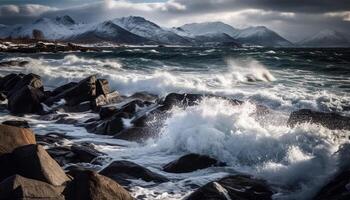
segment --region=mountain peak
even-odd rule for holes
[[[300,42],[300,43],[302,46],[306,46],[319,47],[319,46],[326,47],[337,47],[350,46],[350,43],[343,34],[334,30],[330,29],[325,29],[318,32],[318,33],[312,36],[307,38]]]
[[[75,22],[70,16],[66,15],[62,16],[57,16],[55,19],[55,21],[59,22],[59,23],[67,25],[71,25],[75,24]]]

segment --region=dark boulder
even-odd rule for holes
[[[142,142],[147,139],[151,137],[156,136],[156,133],[158,133],[158,131],[152,128],[148,127],[132,127],[123,130],[113,136],[113,138],[118,139],[132,141],[138,142]]]
[[[39,113],[43,111],[43,108],[41,104],[44,98],[44,94],[41,90],[28,85],[23,87],[18,91],[14,93],[13,94],[8,100],[8,109],[9,109],[11,113],[16,114],[35,113]]]
[[[56,88],[52,91],[52,96],[55,96],[71,88],[76,86],[78,83],[74,82],[70,82],[68,83],[63,85]]]
[[[143,100],[141,101],[152,101],[152,102],[156,100],[158,97],[159,96],[146,92],[137,92],[135,93],[128,98]]]
[[[68,185],[66,198],[68,200],[79,200],[77,199],[86,200],[107,200],[111,199],[116,200],[133,200],[132,196],[121,186],[117,183],[109,178],[98,174],[95,172],[87,170],[75,170],[68,173],[74,178],[72,182]]]
[[[9,120],[2,122],[2,124],[10,126],[13,126],[21,128],[30,128],[29,123],[27,121],[23,120]]]
[[[36,200],[40,199],[53,200],[64,200],[65,198],[63,194],[64,188],[63,186],[54,186],[44,182],[27,178],[19,175],[15,175],[6,179],[0,183],[0,199],[5,200],[10,200],[29,199]]]
[[[106,95],[110,93],[110,89],[108,80],[104,79],[97,79],[96,84],[96,96],[102,95]]]
[[[113,106],[108,106],[110,107],[101,107],[99,111],[99,115],[101,120],[106,119],[111,117],[118,112],[118,109],[117,108]]]
[[[34,179],[46,182],[53,185],[57,186],[61,185],[70,180],[55,160],[50,157],[50,156],[42,146],[38,145],[28,145],[16,148],[12,153],[14,163],[17,169],[17,173],[23,176]]]
[[[123,185],[127,185],[131,183],[126,179],[141,179],[148,182],[152,181],[156,183],[160,183],[169,181],[167,178],[161,175],[155,173],[149,170],[148,169],[137,164],[129,161],[123,160],[119,161],[114,161],[99,173],[112,179]]]
[[[4,61],[0,62],[0,67],[7,67],[18,66],[22,67],[30,63],[28,62],[30,61],[24,61],[14,60],[10,60],[8,61]]]
[[[41,82],[41,77],[35,74],[29,73],[31,74],[24,75],[21,79],[21,80],[17,82],[15,86],[9,91],[7,96],[10,98],[11,96],[19,91],[24,87],[26,86],[30,86],[33,88],[40,89],[38,90],[44,91],[44,87],[42,81]]]
[[[53,97],[48,98],[45,102],[45,104],[50,105],[51,105],[55,102],[60,101],[62,98],[65,99],[67,105],[70,106],[74,106],[81,103],[86,101],[90,101],[96,97],[96,76],[89,76],[81,81],[76,85],[66,90],[65,90]]]
[[[339,173],[328,182],[325,186],[324,185],[313,199],[316,200],[346,200],[350,199],[350,192],[349,188],[350,178],[350,170],[345,170],[340,173]]]
[[[5,125],[1,124],[0,127],[0,155],[3,154],[10,153],[15,149],[18,147],[30,144],[34,144],[36,143],[35,136],[31,129],[21,128],[17,128],[19,127]]]
[[[161,103],[163,105],[158,109],[163,110],[168,110],[177,105],[178,106],[192,106],[198,104],[199,102],[205,95],[199,94],[187,94],[169,93]]]
[[[170,173],[185,173],[195,171],[201,169],[207,168],[213,166],[225,166],[225,164],[217,161],[217,160],[205,155],[192,154],[188,154],[184,156],[183,156],[178,159],[167,164],[163,167],[163,170]]]
[[[0,92],[0,102],[7,100],[7,96],[2,92]]]
[[[269,186],[267,185],[265,181],[261,180],[255,179],[251,177],[243,175],[236,175],[232,176],[226,177],[217,181],[214,181],[207,184],[198,189],[187,197],[186,200],[225,200],[229,199],[240,200],[271,200],[273,193]]]
[[[342,116],[336,113],[329,113],[313,111],[308,109],[303,109],[291,113],[287,123],[291,126],[294,126],[299,123],[312,123],[321,125],[333,130],[340,129],[350,130],[350,117],[348,117]]]
[[[3,91],[7,92],[11,90],[22,78],[23,75],[21,74],[17,74],[11,73],[13,74],[9,74],[2,78],[0,82],[0,91]]]
[[[15,174],[16,174],[16,170],[15,166],[12,161],[12,157],[11,154],[4,154],[0,155],[0,163],[1,168],[0,173],[0,183],[5,179]]]

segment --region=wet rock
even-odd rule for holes
[[[217,160],[205,155],[193,154],[188,154],[184,156],[183,156],[178,159],[167,164],[163,167],[163,170],[170,173],[185,173],[207,168],[213,166],[225,166],[225,164],[217,161]]]
[[[7,75],[1,79],[0,86],[0,91],[4,91],[7,92],[11,90],[17,83],[18,82],[21,80],[23,75],[21,74],[16,74],[12,73],[12,74]],[[6,92],[5,94],[7,94]]]
[[[35,74],[29,73],[31,74],[24,75],[16,84],[13,88],[9,91],[7,96],[10,98],[11,96],[19,91],[24,87],[26,86],[30,86],[33,88],[38,89],[43,92],[44,91],[44,87],[42,81],[41,82],[41,77]]]
[[[79,104],[83,102],[92,100],[96,95],[96,76],[89,76],[78,83],[77,85],[70,88],[60,93],[53,97],[48,98],[45,102],[46,105],[51,105],[55,102],[57,102],[64,98],[68,106],[74,106]]]
[[[56,88],[52,91],[52,96],[55,96],[71,88],[75,87],[78,83],[74,82],[70,82],[68,83],[63,85]]]
[[[2,124],[10,126],[13,126],[21,128],[30,128],[29,123],[27,121],[23,120],[9,120],[2,122]]]
[[[22,67],[30,63],[28,62],[30,61],[24,61],[14,60],[10,60],[8,61],[4,61],[0,62],[0,67],[7,67],[18,66]]]
[[[0,183],[0,199],[8,200],[21,199],[44,199],[61,200],[65,199],[63,195],[64,187],[62,186],[54,186],[44,182],[27,178],[19,175],[15,175],[8,178]]]
[[[19,147],[14,150],[12,154],[14,163],[17,169],[18,174],[30,178],[46,182],[53,185],[57,186],[61,185],[70,180],[61,168],[54,159],[52,159],[42,146],[38,145],[28,145]]]
[[[100,95],[90,102],[93,107],[99,107],[107,105],[114,103],[117,103],[122,101],[123,99],[123,97],[116,91],[113,92],[105,95]]]
[[[82,171],[80,170],[76,170],[68,173],[74,177],[73,181],[69,184],[68,189],[68,194],[66,199],[71,200],[79,199],[94,200],[110,199],[119,200],[133,200],[132,196],[121,186],[117,183],[107,177],[100,175],[95,172],[87,170]]]
[[[333,130],[340,129],[350,130],[350,117],[348,117],[342,116],[336,113],[331,113],[319,112],[306,109],[303,109],[298,111],[292,112],[288,120],[288,125],[293,126],[294,126],[299,123],[313,123],[321,125]]]
[[[21,128],[1,124],[0,127],[0,155],[3,154],[10,153],[16,148],[25,145],[31,144],[35,144],[36,142],[34,134],[31,129]]]
[[[141,101],[147,101],[151,102],[157,99],[158,97],[159,96],[146,92],[139,92],[135,93],[128,98],[143,100]]]
[[[86,112],[91,110],[92,109],[91,104],[88,100],[87,102],[83,102],[79,104],[74,106],[70,106],[64,105],[56,109],[57,111],[62,112],[70,112],[74,113],[81,112]]]
[[[315,197],[312,199],[317,200],[345,200],[350,199],[350,192],[349,188],[350,180],[350,170],[344,170],[331,179],[326,185],[322,187]]]
[[[132,127],[123,130],[113,136],[113,138],[118,139],[132,141],[138,142],[142,142],[147,139],[153,136],[157,136],[156,135],[157,130],[155,130],[149,127]]]
[[[108,80],[104,79],[97,79],[96,84],[96,96],[102,95],[106,95],[110,93],[109,83]]]
[[[47,149],[47,151],[50,155],[52,157],[62,166],[63,166],[70,163],[90,163],[95,159],[100,156],[104,156],[105,154],[96,150],[94,147],[88,144],[84,144],[80,145],[76,144],[71,145],[73,146],[62,146],[54,147]]]
[[[28,85],[29,86],[25,86],[11,96],[8,100],[8,109],[9,109],[11,113],[16,114],[37,113],[39,113],[43,111],[43,109],[41,103],[44,98],[44,94],[41,90]]]
[[[198,189],[187,197],[186,200],[225,200],[229,199],[242,200],[253,200],[257,199],[262,200],[271,200],[273,192],[266,183],[265,181],[261,180],[255,179],[251,177],[243,175],[236,175],[232,176],[226,177],[220,180],[211,182],[205,185]]]
[[[101,107],[99,113],[100,119],[106,119],[111,117],[118,112],[118,109],[117,108],[113,106],[108,106],[110,107]]]
[[[155,173],[149,170],[148,169],[137,164],[129,161],[123,160],[119,161],[115,161],[101,171],[100,174],[101,174],[110,178],[111,178],[119,183],[123,185],[127,185],[131,183],[126,179],[141,179],[148,182],[152,181],[158,183],[166,182],[169,181],[167,178],[161,175]]]
[[[0,171],[0,183],[5,179],[15,174],[16,174],[15,166],[12,161],[12,157],[11,154],[4,154],[0,155],[1,170]]]

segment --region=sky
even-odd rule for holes
[[[331,29],[343,33],[346,37],[350,38],[350,0],[0,0],[0,24],[20,24],[30,22],[40,17],[53,17],[63,15],[68,15],[77,21],[85,23],[98,22],[118,17],[129,16],[142,16],[162,26],[171,27],[176,26],[180,26],[187,23],[200,22],[221,21],[231,25],[236,28],[244,28],[250,26],[263,25],[273,30],[293,42],[297,42],[322,30],[327,29]]]

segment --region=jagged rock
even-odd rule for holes
[[[41,103],[44,98],[44,94],[41,90],[28,85],[23,87],[18,91],[11,96],[8,100],[8,109],[9,109],[11,113],[15,114],[36,113],[42,112],[43,110]]]
[[[38,145],[28,145],[16,148],[12,153],[14,163],[17,169],[17,173],[23,176],[34,179],[46,182],[53,185],[57,186],[61,185],[70,180],[61,168],[54,159],[52,159],[42,146]]]
[[[273,192],[266,183],[265,181],[261,180],[255,179],[251,177],[243,175],[235,175],[233,176],[229,176],[219,180],[211,182],[205,185],[198,189],[187,197],[186,200],[225,200],[229,199],[240,200],[271,200]]]
[[[163,170],[170,173],[183,173],[195,171],[201,169],[207,168],[213,166],[225,166],[225,164],[217,161],[217,160],[205,155],[193,154],[188,154],[184,156],[183,156],[178,159],[171,162],[167,164],[163,167]]]
[[[111,178],[119,183],[123,185],[127,185],[131,183],[126,179],[141,179],[148,182],[152,181],[158,183],[166,182],[169,181],[167,178],[161,175],[155,173],[149,170],[148,169],[137,164],[129,161],[123,160],[119,161],[115,161],[101,171],[100,174],[101,174],[110,178]]]
[[[100,119],[104,119],[112,117],[112,116],[118,112],[118,109],[117,108],[113,106],[108,106],[110,107],[101,107],[99,113]]]
[[[23,74],[17,74],[11,73],[13,74],[9,74],[2,78],[0,84],[0,91],[4,91],[7,92],[11,90],[17,83],[18,82],[22,79]]]
[[[2,122],[2,124],[10,126],[13,126],[21,128],[30,128],[29,123],[27,121],[23,120],[9,120]]]
[[[52,96],[55,96],[71,88],[76,86],[78,83],[74,82],[70,82],[68,83],[63,85],[56,88],[52,91]]]
[[[110,104],[115,103],[121,102],[123,99],[123,97],[116,91],[113,92],[105,95],[100,95],[93,100],[91,102],[92,106],[95,107],[99,107]]]
[[[319,124],[333,130],[340,129],[350,130],[350,117],[348,117],[342,116],[336,113],[329,113],[313,111],[308,109],[303,109],[298,111],[292,112],[288,120],[288,125],[293,126],[294,126],[299,123],[312,123]]]
[[[68,173],[74,177],[73,181],[69,184],[68,189],[68,194],[66,199],[71,200],[83,199],[86,200],[107,200],[111,199],[116,200],[133,200],[132,196],[121,186],[117,183],[107,177],[100,175],[95,172],[87,170],[82,171],[80,170],[75,170]]]
[[[106,95],[110,93],[109,83],[108,80],[104,79],[97,79],[96,84],[96,96],[102,95]]]
[[[4,200],[27,199],[35,199],[60,200],[64,200],[65,198],[62,194],[64,190],[64,186],[54,186],[44,182],[27,178],[19,175],[15,175],[8,178],[0,183],[0,199]]]
[[[25,145],[31,144],[35,144],[36,142],[34,134],[31,129],[21,128],[16,127],[12,126],[4,125],[0,124],[0,155],[3,154],[10,153],[15,149],[18,147]]]
[[[137,92],[135,93],[128,98],[143,100],[141,101],[147,101],[151,102],[157,99],[158,97],[157,95],[151,94],[147,92]]]
[[[48,98],[45,102],[45,104],[50,105],[64,98],[68,106],[74,106],[83,102],[87,101],[91,101],[92,99],[96,97],[96,76],[90,76],[82,80],[76,85],[60,93],[53,97]]]
[[[41,82],[41,77],[35,74],[29,73],[31,74],[24,75],[16,84],[8,93],[8,98],[9,98],[14,94],[21,90],[22,88],[26,86],[30,86],[33,88],[38,89],[43,92],[44,91],[44,87],[42,81]]]
[[[113,136],[113,138],[118,139],[126,140],[130,141],[141,142],[151,137],[157,135],[154,133],[158,131],[148,127],[132,127],[123,130]]]

